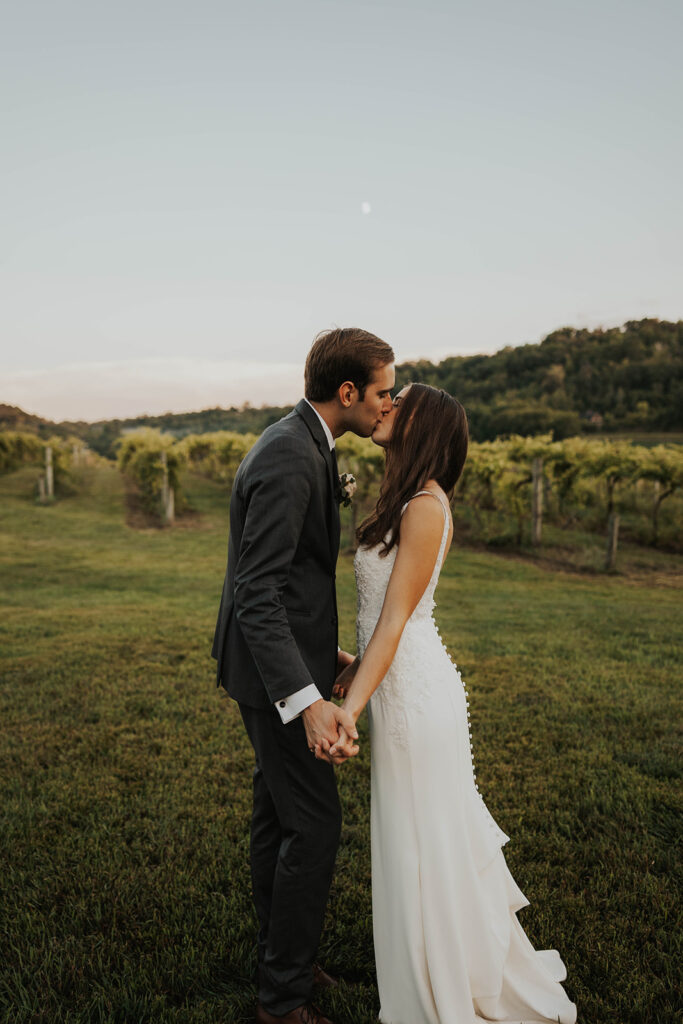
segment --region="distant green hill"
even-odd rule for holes
[[[115,453],[114,443],[122,434],[144,426],[154,427],[180,438],[192,433],[207,433],[223,430],[259,434],[271,423],[276,421],[291,410],[292,406],[253,408],[247,404],[240,408],[214,408],[196,412],[106,420],[90,423],[83,421],[63,421],[59,423],[28,414],[17,407],[0,404],[0,430],[13,430],[31,432],[45,438],[51,436],[71,436],[82,437],[93,450],[108,457],[113,457]]]
[[[505,347],[494,354],[447,358],[436,364],[426,360],[397,365],[397,387],[411,381],[422,381],[445,389],[460,399],[467,410],[473,439],[482,441],[513,432],[525,435],[553,431],[557,439],[582,433],[664,434],[683,431],[683,321],[673,322],[645,319],[607,330],[590,330],[567,327],[555,331],[539,343]],[[241,408],[213,408],[197,412],[99,421],[55,423],[23,412],[15,407],[0,404],[0,429],[27,430],[46,437],[51,434],[80,436],[97,452],[111,456],[120,433],[142,426],[157,427],[176,436],[225,430],[259,433],[290,410],[292,406],[253,408],[247,404]]]
[[[397,385],[416,379],[443,388],[460,399],[468,412],[472,435],[479,441],[510,433],[531,434],[553,430],[557,438],[588,432],[670,432],[683,430],[683,323],[646,319],[608,330],[580,330],[568,327],[553,332],[540,343],[505,348],[490,356],[450,357],[436,364],[426,361],[402,364],[397,370]]]

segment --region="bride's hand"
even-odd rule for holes
[[[320,745],[316,744],[315,753],[317,758],[326,755],[336,765],[342,764],[346,760],[357,755],[359,751],[359,746],[348,734],[340,723],[338,729],[338,738],[333,745],[330,745],[327,739],[323,737]]]
[[[340,698],[345,698],[349,690],[360,664],[360,658],[355,658],[353,662],[346,667],[337,677],[332,692],[333,696]]]

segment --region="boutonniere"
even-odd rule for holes
[[[339,482],[338,501],[346,508],[351,504],[352,498],[357,488],[357,483],[355,477],[350,473],[344,473],[339,476]]]

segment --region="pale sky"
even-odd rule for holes
[[[540,339],[559,326],[610,326],[645,316],[683,318],[683,205],[681,201],[683,66],[680,56],[683,8],[678,0],[573,0],[483,0],[469,5],[452,0],[279,0],[97,3],[92,0],[24,0],[4,7],[0,77],[0,399],[48,417],[91,419],[233,404],[294,401],[300,396],[303,360],[316,332],[332,325],[365,327],[392,343],[399,360],[485,352]]]

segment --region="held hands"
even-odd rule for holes
[[[346,760],[346,751],[349,751],[348,756],[355,756],[359,751],[359,746],[354,744],[349,738],[344,727],[345,726],[339,725],[339,738],[329,751],[329,755],[333,760],[334,763],[341,763],[336,760],[341,751],[344,755],[343,759]]]
[[[355,721],[349,712],[329,701],[325,701],[321,698],[305,709],[302,716],[309,749],[315,753],[316,758],[334,764],[342,764],[348,757],[355,756],[360,749],[354,742],[358,737]]]
[[[303,718],[309,749],[314,753],[316,758],[337,765],[358,754],[359,746],[353,742],[359,738],[354,719],[347,711],[331,702],[320,699],[303,712]],[[345,697],[359,664],[359,659],[340,649],[337,656],[337,675],[332,694],[341,698]]]

